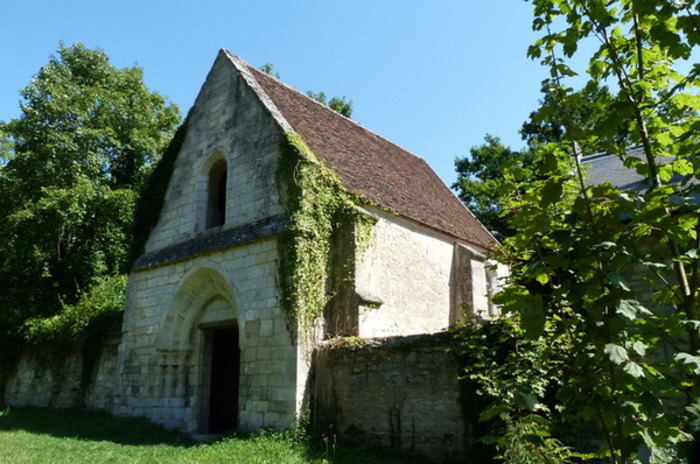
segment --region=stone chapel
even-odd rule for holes
[[[127,304],[117,358],[118,389],[113,409],[115,414],[145,416],[153,421],[191,433],[219,433],[238,426],[248,430],[291,425],[307,405],[311,354],[317,341],[339,335],[369,338],[440,332],[470,314],[488,318],[497,312],[487,299],[506,269],[486,260],[485,253],[496,243],[492,236],[428,166],[425,161],[257,69],[227,51],[221,49],[186,121],[186,131],[176,156],[160,215],[129,278]],[[323,222],[329,204],[340,213]],[[305,306],[322,308],[315,312],[302,311]]]

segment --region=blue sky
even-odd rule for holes
[[[67,45],[81,40],[88,47],[104,49],[116,67],[138,65],[144,68],[147,85],[179,105],[184,114],[192,104],[219,49],[225,48],[256,66],[271,62],[286,83],[301,90],[325,91],[329,96],[346,96],[354,101],[354,120],[425,159],[449,185],[455,180],[454,158],[467,154],[470,147],[481,143],[486,132],[497,135],[516,149],[522,145],[516,130],[537,105],[541,80],[546,76],[546,69],[525,57],[526,49],[537,37],[531,30],[530,5],[522,0],[273,0],[182,0],[62,1],[15,0],[4,6],[0,32],[0,63],[0,121],[19,116],[19,92],[63,41]]]

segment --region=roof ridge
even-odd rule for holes
[[[273,117],[278,123],[284,131],[293,131],[294,129],[290,122],[285,118],[283,114],[272,99],[258,83],[256,78],[250,72],[252,66],[244,60],[222,47],[221,51],[238,70],[251,88],[261,101],[264,106],[268,109]]]

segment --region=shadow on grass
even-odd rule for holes
[[[130,418],[116,417],[101,413],[77,410],[22,407],[20,408],[9,408],[0,412],[0,432],[7,431],[22,430],[30,433],[48,435],[59,438],[71,438],[83,440],[106,441],[124,445],[149,445],[162,444],[187,447],[197,443],[181,434],[158,426],[142,418]]]
[[[24,431],[31,434],[88,441],[100,441],[133,446],[163,445],[185,449],[203,444],[179,433],[154,424],[143,418],[114,417],[103,413],[75,410],[22,407],[0,410],[0,432]],[[254,452],[271,453],[279,452],[279,444],[286,443],[286,450],[296,449],[306,456],[308,462],[324,462],[330,464],[386,464],[417,463],[416,458],[394,452],[383,452],[371,449],[351,448],[336,445],[334,441],[318,437],[314,438],[303,432],[298,433],[293,430],[285,431],[265,431],[255,434],[235,433],[215,442],[209,444],[216,448],[230,450],[248,448]]]

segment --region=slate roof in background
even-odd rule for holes
[[[305,142],[318,158],[336,171],[346,189],[357,192],[367,199],[402,216],[467,242],[491,249],[496,241],[478,220],[441,180],[423,159],[396,145],[243,61],[229,52],[223,51],[239,70],[243,67],[245,72],[254,79],[259,88],[253,87],[256,92],[264,92],[261,98],[267,97],[294,131],[300,134]]]
[[[599,185],[605,182],[609,182],[614,186],[622,189],[633,190],[641,192],[651,187],[649,181],[637,173],[636,170],[625,167],[621,159],[616,155],[611,155],[606,153],[584,156],[581,160],[582,165],[589,167],[587,173],[588,177],[586,181],[587,185]],[[644,161],[643,147],[634,147],[627,151],[626,156],[633,156]],[[657,157],[657,162],[661,165],[669,164],[675,160],[670,157]],[[681,182],[684,177],[675,175],[671,182]]]

